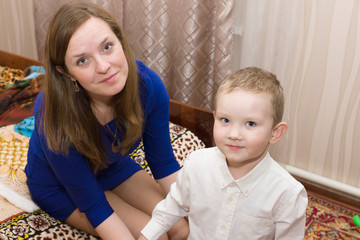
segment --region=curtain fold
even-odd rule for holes
[[[133,0],[121,1],[111,0],[107,1],[91,0],[107,9],[119,21],[135,53],[136,58],[142,61],[158,73],[163,80],[171,98],[186,103],[209,109],[213,108],[213,95],[219,84],[232,70],[232,54],[233,0],[186,0],[181,1],[175,0]],[[40,0],[34,0],[35,21],[37,25],[36,32],[40,60],[43,58],[44,41],[49,20],[60,5],[71,0],[54,1]]]
[[[161,76],[168,90],[170,97],[179,101],[205,108],[212,109],[214,90],[223,79],[231,72],[232,64],[231,60],[233,39],[232,31],[233,23],[232,13],[233,7],[233,1],[206,0],[169,1],[163,0],[154,1],[148,0],[132,0],[125,3],[126,8],[123,25],[133,47],[136,56],[152,68]]]

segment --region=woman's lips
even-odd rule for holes
[[[117,73],[113,73],[115,74],[112,74],[109,76],[103,79],[101,82],[110,83],[114,81],[115,79],[115,75],[116,77]]]

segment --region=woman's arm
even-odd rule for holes
[[[177,175],[179,171],[179,170],[171,174],[166,177],[159,179],[157,181],[159,184],[161,188],[164,192],[166,195],[170,190],[170,188],[171,184],[175,182],[176,180]]]
[[[114,213],[94,229],[96,230],[96,231],[102,239],[107,240],[133,240],[134,238],[124,223],[116,214],[117,213]]]

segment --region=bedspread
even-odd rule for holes
[[[34,104],[37,95],[41,89],[43,76],[44,75],[40,74],[34,75],[34,78],[26,78],[26,76],[31,76],[32,72],[33,74],[32,68],[27,69],[24,71],[28,75],[21,74],[21,70],[4,67],[0,67],[0,126],[14,124],[24,119],[33,115]],[[35,68],[38,70],[42,72],[42,68]]]

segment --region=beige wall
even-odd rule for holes
[[[236,3],[236,43],[234,69],[254,65],[260,66],[276,73],[285,90],[286,100],[286,108],[285,119],[289,125],[288,133],[281,143],[272,149],[273,155],[281,162],[300,169],[355,187],[354,191],[360,196],[360,71],[360,10],[359,1],[351,0],[298,0],[294,1],[282,0],[271,1],[261,0],[243,0]]]

